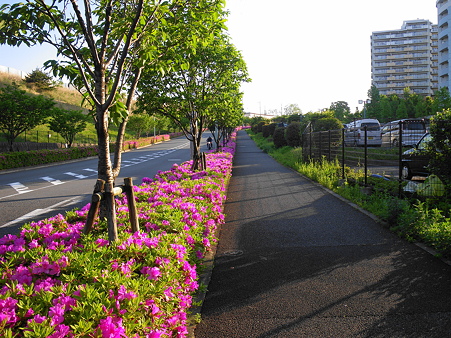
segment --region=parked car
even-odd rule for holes
[[[389,122],[382,127],[382,146],[391,146],[395,147],[399,146],[400,134],[400,125],[402,125],[402,146],[413,146],[419,142],[419,141],[427,131],[425,121],[422,119],[403,119]]]
[[[430,156],[426,150],[427,148],[427,144],[431,141],[432,137],[429,133],[426,133],[414,147],[404,152],[401,159],[402,163],[402,178],[410,180],[414,175],[422,176],[426,176],[430,174],[428,167],[430,159]]]
[[[344,125],[344,141],[346,146],[365,146],[365,135],[364,128],[367,127],[367,146],[381,146],[382,143],[381,138],[381,133],[380,124],[377,119],[360,119]]]

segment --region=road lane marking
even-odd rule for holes
[[[40,178],[54,185],[57,185],[65,183],[61,181],[50,177],[42,177]]]
[[[21,222],[25,223],[32,218],[34,218],[43,214],[50,212],[59,207],[71,206],[80,202],[83,200],[83,196],[75,196],[73,198],[61,201],[47,208],[41,209],[36,209],[11,221],[0,226],[0,228],[7,227]]]
[[[1,200],[15,196],[18,194],[28,193],[52,187],[57,185],[71,182],[71,180],[67,181],[54,180],[48,182],[52,184],[51,185],[34,189],[30,189],[19,182],[9,183],[10,186],[15,189],[16,193],[6,196],[0,197],[0,201]],[[185,148],[189,145],[189,141],[185,143],[165,151],[159,151],[155,153],[147,155],[149,160],[156,159],[169,154],[173,152],[177,149]],[[84,169],[84,171],[93,172],[94,174],[87,176],[70,172],[64,173],[77,179],[82,179],[87,178],[93,176],[97,174],[97,170],[89,168]],[[124,160],[122,161],[124,165],[121,167],[126,167],[146,162],[147,160],[142,160],[142,156],[137,162],[135,162]],[[181,159],[168,159],[168,161],[177,161],[181,161]]]
[[[20,194],[27,193],[33,191],[19,182],[15,182],[8,184],[9,185],[14,189]]]
[[[79,179],[83,179],[88,177],[89,176],[85,176],[83,175],[70,172],[68,172],[64,173],[64,174],[75,177]]]

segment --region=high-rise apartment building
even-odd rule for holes
[[[372,32],[371,40],[372,83],[379,91],[381,95],[403,94],[405,88],[409,87],[411,91],[417,94],[425,96],[431,96],[438,88],[438,27],[427,20],[412,20],[404,22],[401,29],[396,30]]]
[[[439,88],[446,87],[450,90],[451,88],[450,66],[451,28],[450,26],[451,22],[451,3],[447,0],[438,0],[436,3],[438,14],[438,58],[439,66],[438,70],[439,82]]]

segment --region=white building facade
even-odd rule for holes
[[[411,20],[404,22],[401,29],[395,30],[373,32],[371,38],[372,85],[376,87],[381,95],[402,95],[406,87],[410,88],[411,92],[424,96],[432,96],[439,86],[438,79],[438,25],[434,25],[428,20]]]
[[[439,67],[438,72],[439,88],[447,87],[450,91],[451,87],[450,80],[451,82],[450,71],[450,62],[451,24],[451,5],[450,1],[446,0],[438,0],[436,4],[438,15],[438,57]]]

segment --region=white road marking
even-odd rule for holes
[[[0,226],[0,228],[7,227],[21,222],[26,223],[29,219],[34,218],[40,215],[50,212],[58,207],[62,207],[69,206],[76,204],[82,201],[84,197],[80,196],[77,196],[70,199],[59,202],[47,208],[41,209],[36,209],[22,216],[11,221]]]
[[[8,184],[9,185],[14,189],[20,194],[27,193],[33,191],[19,182],[16,182]]]
[[[68,172],[64,173],[64,174],[75,177],[79,179],[87,178],[89,176],[80,175],[75,173],[69,172]]]
[[[40,178],[54,185],[57,185],[65,183],[63,182],[50,177],[42,177]]]
[[[189,145],[189,141],[185,143],[165,151],[161,151],[143,156],[142,155],[139,159],[135,158],[133,160],[138,162],[123,160],[122,159],[123,167],[127,167],[149,161],[147,160],[157,159],[163,156],[165,156],[173,152],[177,149],[185,148]],[[51,177],[40,177],[53,185],[42,187],[35,189],[31,189],[18,182],[8,184],[15,190],[17,194],[0,197],[0,201],[1,200],[20,194],[27,193],[39,190],[48,188],[53,186],[70,182],[71,181],[62,181],[50,178]],[[71,172],[67,172],[63,174],[65,174],[73,177],[77,179],[82,179],[87,178],[94,175],[87,176]],[[85,168],[84,171],[92,172],[97,174],[97,170],[89,168]],[[181,159],[168,159],[168,161],[177,161],[181,161]],[[144,156],[147,158],[143,160]]]

